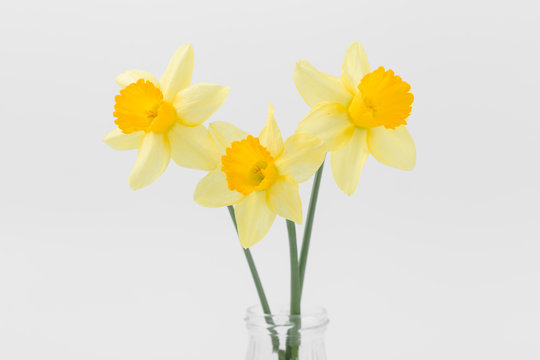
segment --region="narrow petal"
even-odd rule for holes
[[[386,165],[403,170],[412,170],[416,162],[416,150],[413,140],[405,126],[397,127],[395,130],[382,127],[373,128],[368,130],[367,140],[370,153],[380,162]]]
[[[141,141],[136,162],[129,176],[128,180],[130,187],[134,190],[140,189],[153,183],[166,169],[170,160],[171,155],[170,144],[167,138],[162,134],[158,134],[151,132],[146,134],[145,134]]]
[[[365,129],[357,128],[348,144],[339,150],[331,153],[331,164],[333,176],[337,184],[347,195],[351,195],[356,191],[362,168],[369,154],[367,142],[367,130]]]
[[[352,97],[350,93],[345,88],[340,79],[340,78],[320,72],[316,69],[308,62],[304,60],[300,60],[295,66],[294,79],[296,86],[300,94],[306,103],[312,108],[322,102],[329,101],[334,101],[340,103],[345,106],[349,103]]]
[[[111,131],[104,137],[103,141],[112,148],[118,150],[132,150],[138,148],[142,137],[144,133],[143,131],[136,132],[129,134],[124,134],[119,128],[115,128],[115,129]]]
[[[179,119],[182,124],[190,126],[200,125],[205,121],[223,104],[229,93],[230,88],[215,84],[200,83],[189,87],[183,90],[176,95],[173,104],[176,110]]]
[[[347,49],[344,61],[342,67],[341,80],[348,91],[354,95],[358,90],[358,86],[361,80],[367,73],[371,72],[369,63],[367,59],[367,56],[363,48],[359,42],[353,42]]]
[[[171,129],[168,133],[168,137],[171,144],[172,156],[173,160],[179,165],[183,167],[209,171],[215,169],[219,162],[219,150],[215,142],[206,128],[202,125],[191,127],[181,125],[177,123]]]
[[[266,200],[267,198],[267,204],[270,210],[282,217],[300,224],[302,223],[302,206],[299,191],[298,183],[290,176],[280,176],[272,186],[267,191]]]
[[[300,183],[308,180],[319,168],[323,162],[326,150],[323,142],[318,138],[314,136],[306,134],[294,134],[285,141],[283,154],[274,162],[278,169],[278,173],[282,175],[290,175],[295,181]]]
[[[269,104],[268,113],[268,117],[267,122],[265,126],[262,130],[259,136],[259,140],[262,145],[268,150],[274,159],[280,155],[283,150],[283,142],[281,133],[279,128],[276,122],[273,114],[274,110],[272,104]]]
[[[236,191],[229,190],[227,183],[226,176],[220,169],[218,169],[211,172],[198,182],[194,195],[194,201],[203,206],[213,208],[227,206],[235,204],[241,201],[245,196]]]
[[[270,211],[266,203],[266,191],[254,191],[242,201],[235,206],[235,213],[238,226],[239,236],[241,244],[244,248],[248,248],[261,241],[268,232],[275,219],[276,214]]]
[[[245,139],[248,135],[248,134],[234,125],[227,122],[220,121],[216,121],[209,124],[209,130],[211,134],[216,142],[220,151],[220,153],[224,153],[226,148],[230,147],[231,143],[235,141],[239,141]]]
[[[319,137],[325,142],[328,151],[336,150],[344,146],[351,139],[355,126],[349,120],[346,108],[340,104],[335,102],[327,102],[319,105],[312,109],[299,124],[295,133],[304,133]]]
[[[129,70],[117,76],[115,80],[123,89],[130,84],[137,82],[140,78],[145,80],[150,81],[159,89],[160,87],[159,83],[155,76],[148,72],[143,70]]]
[[[163,92],[165,101],[172,101],[178,92],[186,88],[190,85],[191,81],[194,64],[194,56],[191,44],[185,44],[180,46],[171,59],[164,73],[159,82],[162,92]]]

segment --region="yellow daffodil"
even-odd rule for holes
[[[179,165],[189,168],[208,170],[214,169],[219,160],[219,151],[207,128],[202,125],[224,102],[230,89],[216,84],[201,83],[190,86],[194,63],[193,50],[191,44],[185,44],[178,49],[170,61],[165,72],[159,81],[151,73],[140,70],[133,70],[122,73],[115,79],[122,89],[115,99],[115,109],[114,113],[116,128],[106,135],[104,141],[113,148],[119,150],[139,149],[137,159],[128,179],[129,185],[135,190],[150,185],[165,171],[171,158]]]
[[[354,42],[348,47],[342,67],[341,77],[337,77],[320,72],[304,59],[296,64],[294,75],[296,87],[305,101],[313,110],[301,121],[296,131],[300,133],[312,134],[322,139],[331,153],[331,165],[334,178],[339,187],[348,195],[353,194],[356,190],[362,168],[369,154],[383,164],[403,170],[410,170],[414,168],[416,160],[416,152],[413,140],[404,125],[412,109],[413,97],[409,85],[392,71],[379,67],[376,71],[371,71],[365,52],[359,42]]]
[[[268,121],[257,139],[231,124],[224,122],[214,122],[210,124],[209,129],[220,149],[222,156],[219,165],[198,183],[193,199],[201,205],[208,207],[221,207],[235,204],[235,211],[240,241],[244,248],[248,248],[260,241],[269,230],[277,215],[298,223],[302,223],[302,208],[297,184],[307,180],[315,173],[322,163],[325,151],[323,142],[316,137],[306,134],[295,134],[283,142],[281,134],[273,115],[273,108],[270,104],[268,112]]]

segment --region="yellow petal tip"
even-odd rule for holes
[[[416,164],[415,163],[411,165],[411,166],[404,169],[402,169],[406,171],[410,171],[414,170]]]
[[[297,61],[295,65],[295,70],[303,70],[301,69],[307,65],[308,67],[310,64],[307,60],[303,59],[301,59]]]
[[[139,186],[136,186],[136,185],[132,183],[128,180],[128,183],[131,190],[136,191],[141,189],[143,187]]]

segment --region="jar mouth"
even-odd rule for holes
[[[303,306],[300,315],[291,315],[288,306],[279,306],[272,309],[272,314],[269,315],[264,313],[260,305],[255,305],[248,307],[245,320],[248,328],[257,329],[255,328],[266,329],[291,328],[300,325],[301,330],[324,329],[329,321],[326,309],[319,306]]]

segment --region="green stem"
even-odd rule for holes
[[[287,228],[288,232],[290,253],[291,292],[290,307],[291,315],[300,315],[300,277],[298,259],[297,241],[295,223],[289,220],[286,220]]]
[[[246,258],[259,298],[264,314],[271,315],[271,310],[259,275],[253,258],[249,249],[243,249],[244,254]],[[234,226],[238,235],[238,229],[233,205],[228,207],[229,212]],[[272,341],[274,352],[279,352],[279,338],[276,336],[272,336]],[[265,317],[267,323],[271,326],[275,326],[275,325],[271,317]],[[273,328],[270,331],[272,335],[278,335]],[[280,354],[280,358],[284,355]]]
[[[312,189],[306,221],[304,232],[300,258],[299,262],[300,284],[300,300],[302,296],[304,282],[305,272],[309,250],[310,243],[316,207],[318,198],[319,190],[323,172],[324,162],[323,162],[317,172],[314,178]]]
[[[249,249],[243,249],[243,251],[245,256],[256,287],[257,292],[260,300],[263,311],[265,314],[270,315],[271,313],[270,307],[259,275],[252,255]],[[228,209],[233,222],[235,228],[238,234],[236,219],[233,206],[228,206]]]
[[[301,312],[300,299],[301,295],[300,282],[300,277],[298,259],[297,241],[295,223],[289,220],[286,220],[289,240],[290,256],[291,289],[290,308],[291,321],[293,322],[294,326],[288,332],[288,342],[286,350],[286,359],[297,359],[300,342],[298,329],[299,330],[301,325],[299,317]]]

